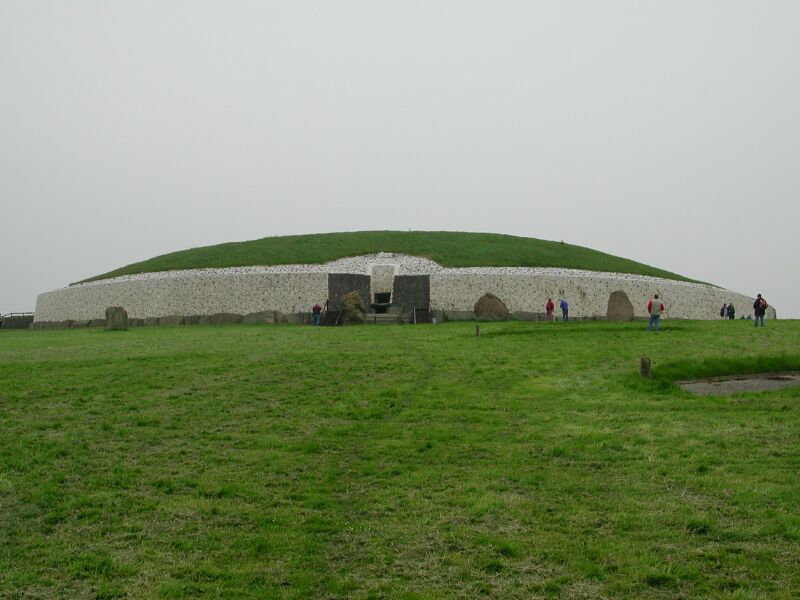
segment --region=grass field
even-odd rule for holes
[[[454,232],[386,231],[353,232],[272,237],[249,241],[229,243],[184,250],[156,257],[136,263],[87,279],[89,281],[137,273],[197,268],[292,264],[319,264],[346,257],[383,252],[395,252],[430,258],[445,266],[452,267],[491,266],[555,267],[638,274],[688,281],[692,280],[667,271],[587,248],[558,242],[498,234]]]
[[[748,369],[800,368],[800,321],[776,321],[757,331],[749,322],[664,322],[660,334],[645,334],[643,323],[483,324],[479,339],[471,323],[340,328],[261,326],[142,328],[121,332],[94,330],[0,332],[0,598],[222,597],[331,598],[797,598],[800,588],[800,388],[725,397],[694,397],[668,384],[670,378]],[[652,356],[656,381],[638,380],[638,358]]]

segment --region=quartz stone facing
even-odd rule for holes
[[[617,290],[623,291],[632,302],[635,318],[646,317],[646,302],[657,292],[667,307],[666,318],[697,319],[716,319],[723,303],[733,302],[739,315],[752,314],[752,298],[713,286],[635,275],[552,268],[445,268],[427,259],[391,253],[382,253],[343,259],[322,265],[291,265],[190,270],[140,274],[80,284],[40,294],[37,299],[34,323],[76,322],[80,323],[103,318],[106,307],[123,306],[131,319],[146,324],[157,324],[159,318],[181,318],[187,324],[212,315],[236,315],[224,321],[305,322],[312,305],[330,298],[332,307],[338,304],[342,295],[357,290],[366,300],[371,294],[372,273],[380,274],[379,286],[387,288],[392,267],[396,284],[402,289],[413,280],[403,277],[425,275],[430,289],[419,291],[419,295],[429,297],[431,310],[453,319],[468,318],[478,300],[487,293],[495,295],[513,315],[535,315],[543,312],[548,296],[556,303],[563,296],[570,303],[570,318],[605,318],[610,295]],[[771,307],[767,318],[775,314]]]

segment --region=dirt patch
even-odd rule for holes
[[[800,372],[784,372],[782,373],[769,373],[731,376],[675,382],[684,390],[700,395],[732,394],[738,392],[757,392],[784,388],[794,386],[800,386]]]

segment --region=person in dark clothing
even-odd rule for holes
[[[729,304],[727,307],[727,316],[729,320],[731,320],[735,319],[735,309],[733,304]]]
[[[725,304],[724,303],[720,311],[720,317],[725,318],[727,314],[727,305]]]
[[[762,327],[764,327],[764,321],[766,309],[768,308],[768,304],[759,292],[753,304],[755,321],[755,327],[759,327],[759,320]]]

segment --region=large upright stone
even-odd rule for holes
[[[128,315],[124,308],[116,306],[118,307],[108,307],[105,312],[106,320],[106,330],[126,330],[128,327]]]
[[[485,293],[474,306],[475,317],[479,320],[492,321],[505,321],[509,319],[509,311],[505,304],[496,296],[490,293]]]
[[[612,292],[609,298],[607,310],[607,321],[631,321],[634,316],[634,310],[633,306],[625,292],[620,290]]]
[[[341,300],[343,322],[346,324],[361,324],[366,322],[366,305],[364,300],[360,294],[355,290],[344,295]]]

